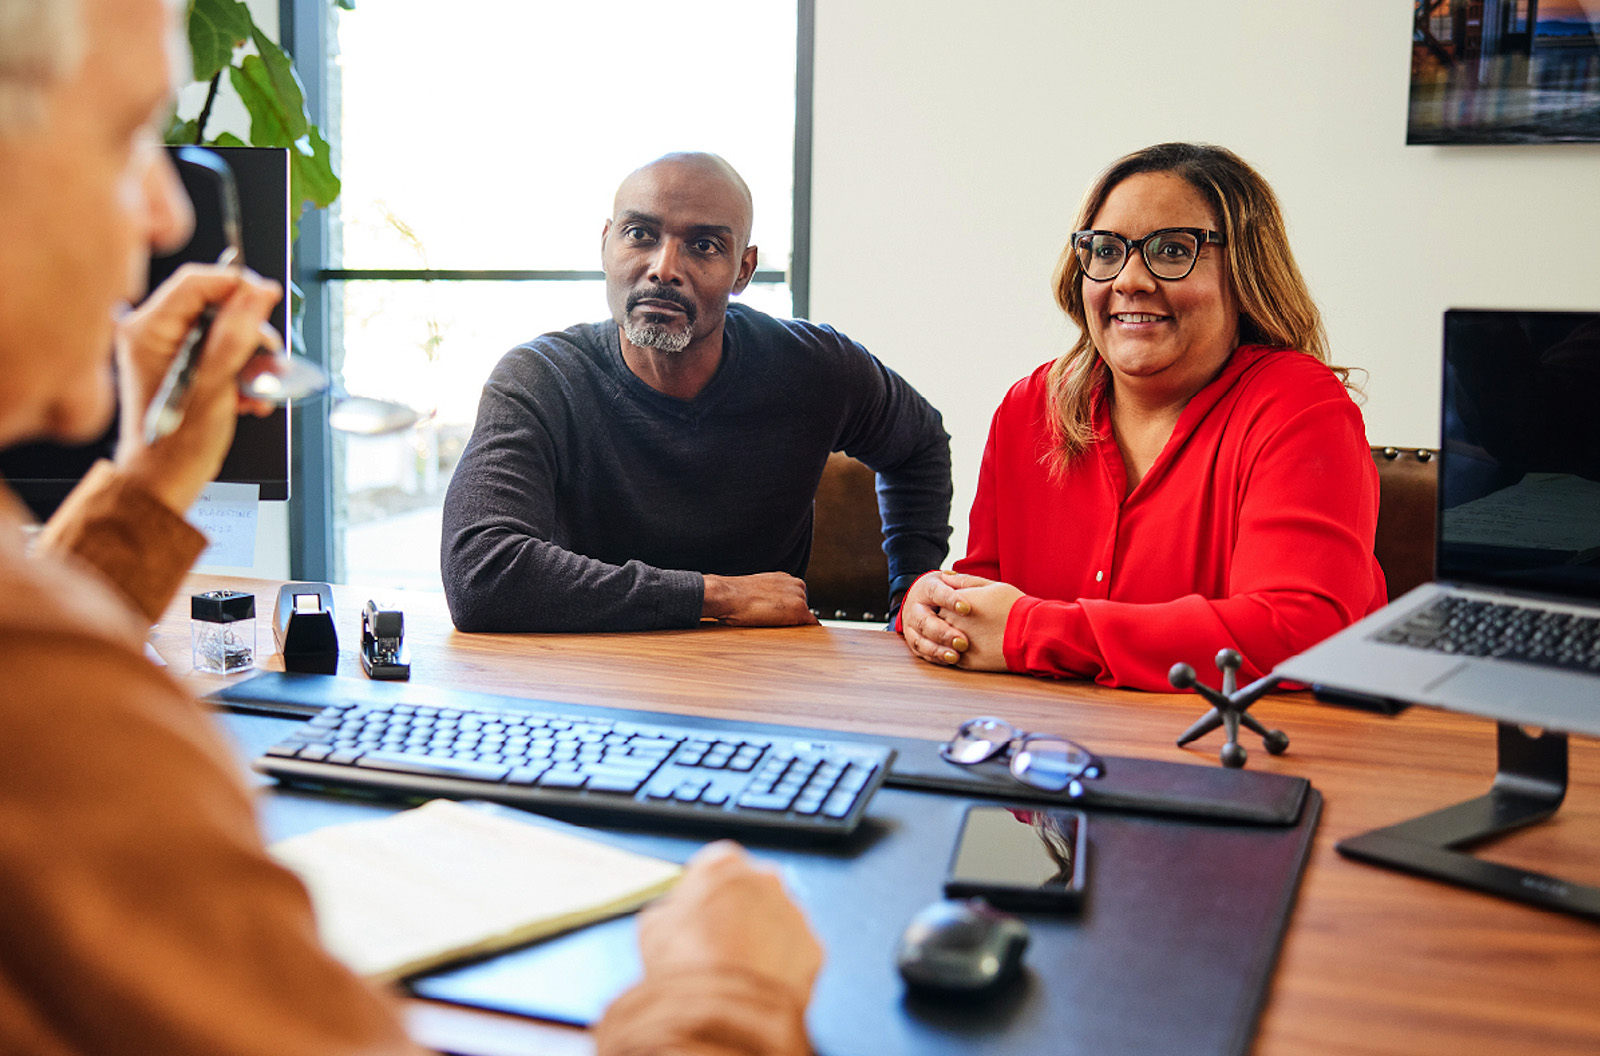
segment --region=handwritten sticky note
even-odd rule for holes
[[[258,484],[213,482],[205,488],[188,514],[187,519],[205,534],[211,544],[199,559],[199,564],[249,567],[255,564],[257,521],[260,488]]]

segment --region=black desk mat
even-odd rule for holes
[[[1105,778],[1085,783],[1080,801],[1022,786],[1010,776],[1003,760],[970,767],[951,764],[939,757],[937,742],[910,738],[862,735],[789,726],[558,702],[553,705],[565,713],[694,727],[738,730],[775,735],[785,733],[839,740],[861,740],[894,748],[897,753],[886,783],[894,786],[1009,799],[1054,802],[1087,809],[1111,809],[1272,825],[1291,825],[1298,820],[1310,785],[1303,777],[1175,762],[1107,756]],[[389,701],[440,706],[514,707],[530,703],[522,698],[448,689],[442,687],[312,674],[267,672],[217,690],[208,699],[228,707],[281,715],[310,716],[332,703]]]
[[[873,799],[873,831],[851,852],[760,848],[757,853],[780,864],[790,889],[807,909],[829,955],[808,1021],[818,1052],[827,1056],[965,1053],[977,1045],[986,1053],[1091,1054],[1240,1054],[1248,1052],[1321,805],[1315,792],[1303,822],[1291,829],[1181,822],[1124,814],[1092,813],[1089,822],[1090,895],[1078,916],[1026,915],[1032,934],[1023,986],[984,1005],[908,998],[891,960],[898,934],[920,906],[939,897],[942,875],[967,798],[885,789]],[[614,920],[546,943],[412,981],[419,996],[575,1023],[591,1023],[608,1001],[638,976],[632,917]],[[675,859],[691,848],[681,840],[636,833],[626,845]]]
[[[1295,826],[1190,821],[1115,811],[1089,810],[1090,892],[1078,916],[1026,915],[1032,932],[1023,984],[988,1004],[966,1005],[908,997],[891,963],[895,941],[917,908],[939,897],[943,873],[968,797],[885,787],[875,798],[864,831],[845,846],[816,848],[757,847],[755,853],[778,864],[829,951],[808,1022],[822,1056],[983,1053],[1117,1056],[1148,1053],[1239,1054],[1248,1052],[1320,813],[1321,796],[1312,789]],[[418,996],[566,1022],[586,1023],[638,974],[633,918],[627,916],[482,961],[411,980]],[[263,801],[263,821],[271,839],[397,809],[393,805],[283,791]],[[623,846],[677,860],[690,854],[699,841],[654,833],[596,830]],[[259,752],[287,728],[283,720],[231,714],[224,719],[248,756]]]

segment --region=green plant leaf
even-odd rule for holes
[[[316,127],[312,126],[306,136],[296,143],[290,154],[290,194],[292,221],[292,239],[298,237],[298,222],[306,204],[325,209],[338,197],[342,184],[332,167],[330,147]]]
[[[341,181],[332,168],[331,149],[319,130],[313,125],[306,136],[297,142],[291,160],[292,192],[298,196],[298,200],[309,200],[316,208],[326,208],[337,198],[341,190]]]
[[[286,56],[276,46],[266,42],[273,55],[246,56],[239,66],[230,69],[230,79],[251,117],[251,142],[256,145],[289,147],[306,134],[309,123],[305,113],[303,93]]]
[[[306,110],[304,92],[290,57],[276,44],[253,26],[252,37],[259,54],[262,68],[265,73],[273,95],[281,101],[283,109],[290,116],[288,127],[290,144],[305,134],[310,123]]]
[[[189,38],[195,81],[206,82],[231,64],[234,51],[256,31],[248,7],[240,0],[191,0],[188,24]]]
[[[249,146],[244,141],[237,136],[228,132],[224,132],[215,137],[210,143],[211,146],[238,147]]]
[[[285,109],[281,100],[273,94],[270,80],[260,59],[255,56],[247,56],[240,65],[229,69],[230,80],[249,114],[251,121],[249,138],[252,145],[289,147],[296,137],[289,135],[292,117]]]
[[[174,114],[164,134],[164,142],[171,145],[187,145],[195,143],[198,133],[198,120],[191,119],[186,121],[179,118]]]

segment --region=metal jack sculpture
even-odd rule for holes
[[[1192,689],[1214,705],[1176,741],[1178,746],[1184,746],[1220,726],[1225,727],[1226,741],[1219,753],[1221,764],[1228,768],[1242,768],[1249,754],[1237,741],[1240,723],[1262,736],[1268,754],[1280,755],[1289,747],[1289,738],[1283,731],[1266,728],[1245,712],[1255,701],[1279,682],[1278,676],[1269,675],[1241,689],[1236,688],[1238,671],[1243,659],[1237,651],[1226,648],[1218,652],[1215,661],[1224,678],[1221,692],[1199,681],[1193,668],[1186,663],[1177,663],[1170,669],[1168,677],[1171,684],[1178,689]]]

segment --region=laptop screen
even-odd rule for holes
[[[1445,313],[1443,414],[1435,577],[1442,581],[1513,589],[1577,600],[1600,600],[1600,312],[1450,310]]]

